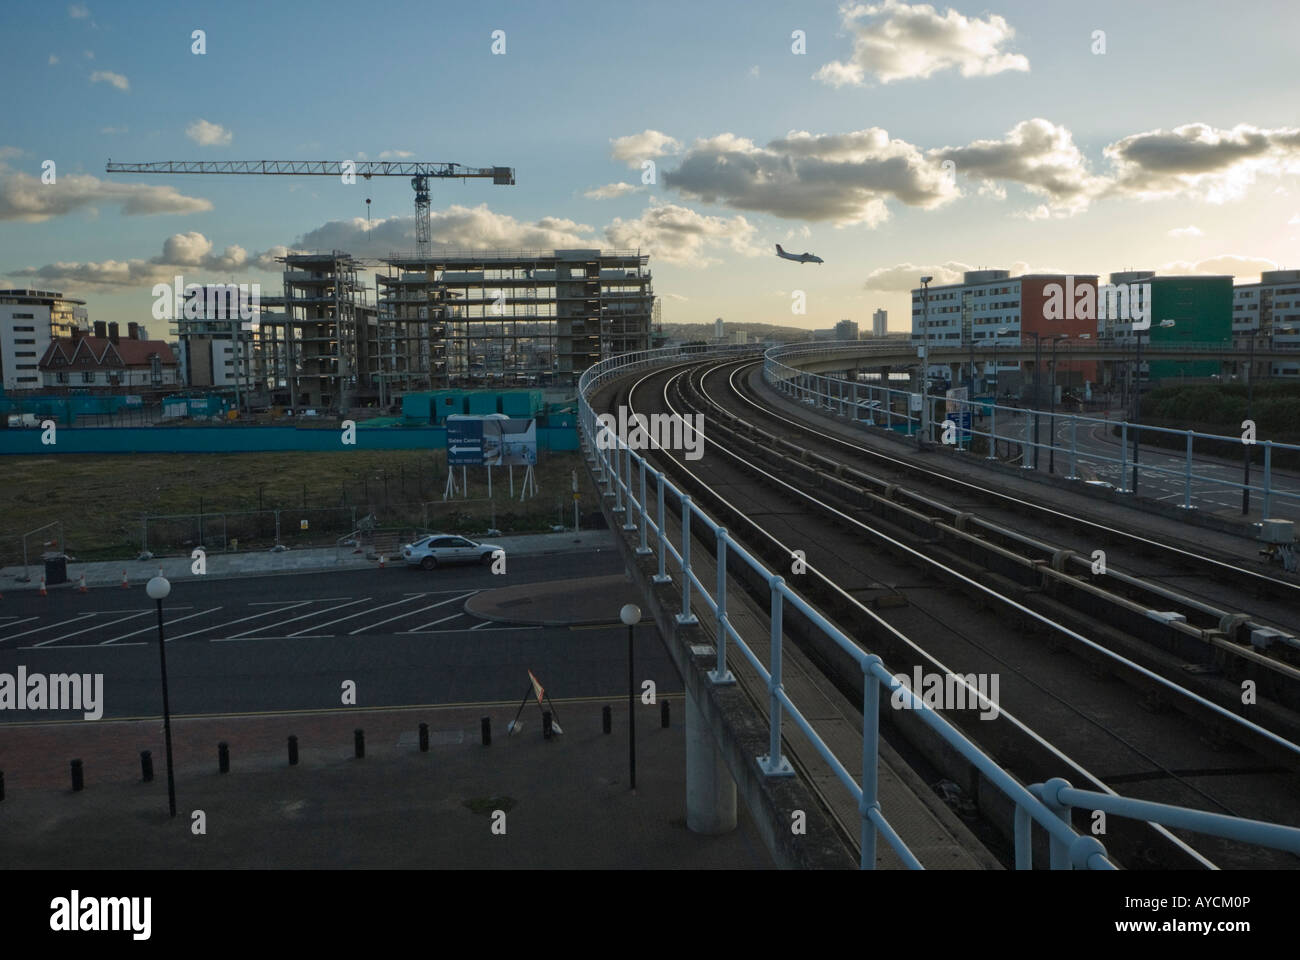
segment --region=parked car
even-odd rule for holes
[[[417,566],[427,570],[433,570],[439,566],[464,563],[476,563],[491,564],[495,551],[504,549],[496,545],[476,542],[456,535],[434,534],[419,539],[402,547],[402,556],[408,566]]]

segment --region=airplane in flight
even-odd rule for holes
[[[821,264],[825,262],[821,258],[806,252],[799,255],[789,253],[783,250],[780,244],[776,244],[777,257],[797,262],[804,263],[814,263]]]

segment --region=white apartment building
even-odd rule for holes
[[[37,365],[54,339],[72,336],[74,331],[87,329],[87,313],[84,300],[66,297],[60,292],[23,289],[0,290],[0,378],[6,391],[42,389],[43,380]]]
[[[873,336],[878,338],[886,336],[887,332],[887,311],[884,309],[876,309],[873,314],[872,325],[872,330]]]
[[[1269,343],[1300,345],[1300,270],[1263,271],[1259,282],[1236,285],[1233,290],[1233,306],[1232,329],[1234,343],[1240,347],[1248,345],[1250,335],[1254,333],[1256,347]],[[1272,375],[1287,376],[1300,376],[1300,355],[1294,360],[1275,360],[1272,364]]]

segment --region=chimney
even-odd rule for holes
[[[115,345],[119,343],[119,326],[117,322],[108,322],[108,338]]]
[[[94,321],[94,336],[101,339],[107,337],[106,327],[106,323],[103,321]]]
[[[128,322],[128,339],[133,340],[139,340],[139,324],[136,322]]]

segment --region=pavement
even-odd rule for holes
[[[364,569],[378,566],[378,559],[368,559],[364,553],[352,553],[352,548],[323,547],[282,551],[213,552],[206,555],[206,573],[201,576],[193,572],[194,561],[190,556],[157,557],[147,560],[81,562],[70,556],[67,569],[69,582],[58,587],[75,589],[84,574],[86,586],[122,585],[124,574],[128,584],[141,585],[160,572],[171,582],[202,579],[211,580],[265,576],[269,574]],[[612,549],[615,542],[609,530],[582,530],[516,536],[492,537],[489,541],[506,550],[507,558]],[[23,582],[24,568],[20,566],[0,567],[0,590],[40,590],[44,567],[38,559],[29,566],[30,582]],[[401,556],[386,558],[386,565],[402,566]]]
[[[545,741],[537,702],[526,703],[520,733],[506,733],[519,702],[371,711],[352,710],[260,716],[184,718],[172,721],[177,817],[169,818],[162,721],[38,724],[5,728],[5,795],[0,804],[0,864],[10,868],[497,868],[762,869],[773,865],[742,804],[738,829],[722,836],[699,836],[684,827],[685,747],[681,701],[672,702],[670,728],[659,727],[659,705],[637,706],[636,790],[629,789],[626,702],[616,697],[553,704],[564,733]],[[69,760],[83,760],[84,790],[71,791]],[[139,750],[152,751],[154,779],[142,783]],[[231,770],[218,773],[218,744],[228,743]],[[288,766],[287,736],[298,736],[299,763]],[[613,704],[612,734],[602,734],[601,707]],[[419,752],[418,725],[429,724],[429,751]],[[491,718],[492,745],[481,744],[480,720]],[[354,730],[364,729],[365,757],[355,758]]]

